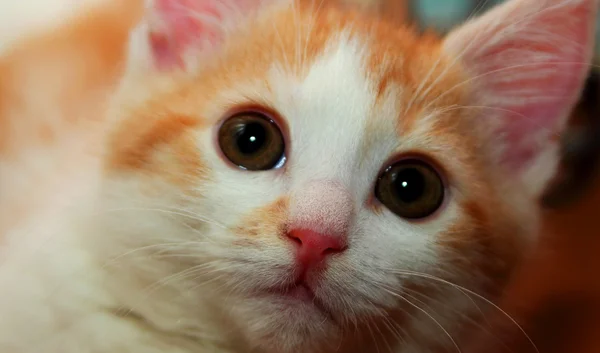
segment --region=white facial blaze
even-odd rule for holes
[[[223,59],[226,67],[186,76],[181,82],[174,75],[165,89],[170,95],[153,97],[156,87],[144,87],[145,80],[125,96],[130,104],[112,109],[130,118],[131,105],[167,107],[161,112],[140,108],[142,120],[131,120],[144,130],[150,114],[197,116],[201,123],[186,131],[185,149],[163,148],[147,164],[110,166],[99,176],[102,191],[91,215],[79,216],[49,240],[53,246],[36,243],[42,250],[34,268],[15,256],[0,259],[0,283],[15,284],[14,292],[0,291],[0,303],[11,303],[10,311],[0,306],[0,352],[16,346],[19,353],[80,353],[84,351],[122,351],[146,353],[249,353],[344,352],[375,352],[381,349],[397,353],[421,352],[430,349],[421,343],[439,341],[449,346],[463,316],[478,309],[464,291],[444,279],[481,291],[489,279],[481,263],[492,266],[512,261],[501,253],[514,238],[534,237],[518,226],[536,223],[537,204],[523,195],[530,192],[492,163],[470,164],[456,155],[467,155],[478,161],[486,158],[485,150],[471,151],[454,138],[444,141],[432,132],[443,113],[427,112],[415,117],[413,129],[399,133],[400,122],[413,89],[401,78],[378,96],[381,74],[371,72],[373,48],[358,30],[334,34],[316,58],[306,58],[304,74],[294,75],[265,48],[241,47],[273,66],[252,79],[240,74],[234,60]],[[239,169],[224,159],[217,137],[219,125],[232,110],[249,104],[262,104],[278,113],[286,126],[286,164],[280,169],[256,172]],[[441,165],[448,187],[444,204],[435,216],[417,221],[403,219],[386,208],[373,194],[378,176],[387,164],[416,151]],[[291,219],[299,224],[348,236],[348,248],[333,256],[311,286],[317,298],[313,303],[286,298],[276,291],[296,283],[294,248],[284,233]],[[537,0],[511,0],[485,23],[480,21],[458,30],[446,45],[447,54],[471,59],[505,38],[489,32],[490,25],[500,26],[510,8],[537,9]],[[206,175],[171,176],[171,154],[188,152],[197,146]],[[559,10],[593,2],[545,0],[546,10],[528,13],[532,22],[541,14],[555,17],[560,28],[586,19],[564,19]],[[381,322],[382,336],[352,330],[352,324],[361,325],[367,319]],[[491,40],[473,51],[466,49],[480,29]],[[173,4],[203,6],[220,0],[163,0]],[[141,23],[133,36],[148,44],[149,21]],[[141,44],[136,55],[148,59],[157,54]],[[296,51],[285,47],[288,55],[302,57],[305,44],[300,40]],[[419,338],[405,345],[394,330]],[[561,77],[569,82],[571,95],[579,72]],[[405,286],[410,281],[432,290],[422,293]],[[490,97],[488,103],[501,105],[511,96]],[[230,0],[256,8],[261,0]],[[143,144],[134,132],[124,142]],[[505,27],[507,35],[519,29],[518,22]],[[362,334],[369,339],[355,346],[353,339]],[[531,72],[517,77],[534,80],[540,77]],[[285,210],[279,214],[271,209],[280,202]],[[392,65],[382,59],[381,73]],[[530,60],[547,59],[542,55],[529,55]],[[148,76],[165,74],[148,69]],[[542,42],[550,37],[529,36]],[[462,132],[475,142],[472,131]],[[21,317],[20,310],[35,314]],[[508,44],[523,38],[515,35]],[[413,311],[404,317],[406,307]]]

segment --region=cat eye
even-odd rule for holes
[[[429,216],[439,209],[443,203],[445,191],[443,181],[435,169],[423,161],[414,159],[398,161],[389,167],[380,175],[375,188],[375,195],[379,201],[383,204],[391,211],[402,218],[411,219],[419,219]]]
[[[257,112],[247,112],[233,115],[223,123],[218,132],[218,142],[221,149],[226,158],[239,167],[245,169],[253,171],[269,170],[278,167],[284,161],[285,145],[283,135],[277,124],[272,119],[265,115]]]

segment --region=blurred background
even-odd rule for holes
[[[407,18],[417,23],[423,28],[431,28],[441,33],[445,32],[472,16],[479,14],[505,0],[349,0],[352,2],[366,6],[371,6],[377,8],[385,8],[385,12],[390,14],[396,18],[400,17]],[[597,35],[596,56],[600,58],[600,36]],[[600,26],[597,26],[596,33],[600,33]],[[597,22],[600,25],[600,15]]]
[[[399,0],[399,2],[404,2],[408,10],[407,12],[422,25],[432,27],[442,32],[444,32],[451,28],[456,24],[463,21],[471,15],[485,10],[503,1],[504,0],[415,0],[409,1]],[[596,55],[600,56],[600,38],[597,37]],[[600,16],[597,21],[600,23]]]

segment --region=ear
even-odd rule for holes
[[[478,105],[490,108],[483,110],[490,117],[481,117],[474,123],[482,124],[496,136],[494,150],[499,151],[499,163],[515,176],[520,178],[537,197],[555,172],[558,164],[559,135],[565,127],[570,113],[581,92],[590,64],[594,40],[593,32],[598,4],[596,0],[508,0],[481,17],[465,24],[448,34],[442,48],[450,57],[460,61],[472,77],[467,81],[474,85],[473,93]],[[492,114],[498,114],[497,119],[492,119]]]
[[[225,41],[226,32],[234,26],[238,26],[260,8],[278,0],[145,0],[145,14],[141,22],[134,31],[130,43],[130,67],[142,65],[160,70],[168,70],[185,67],[187,58],[200,54],[210,55],[214,51]]]

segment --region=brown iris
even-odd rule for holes
[[[265,115],[257,112],[245,112],[233,116],[224,122],[218,133],[218,141],[223,154],[234,164],[244,169],[255,171],[272,169],[276,167],[284,160],[285,146],[284,139],[281,131],[275,122]]]
[[[431,166],[424,162],[419,160],[412,159],[410,160],[402,160],[390,166],[381,174],[376,185],[375,192],[376,197],[391,211],[402,218],[413,219],[417,219],[426,217],[432,214],[442,205],[444,198],[444,185],[439,175]]]

